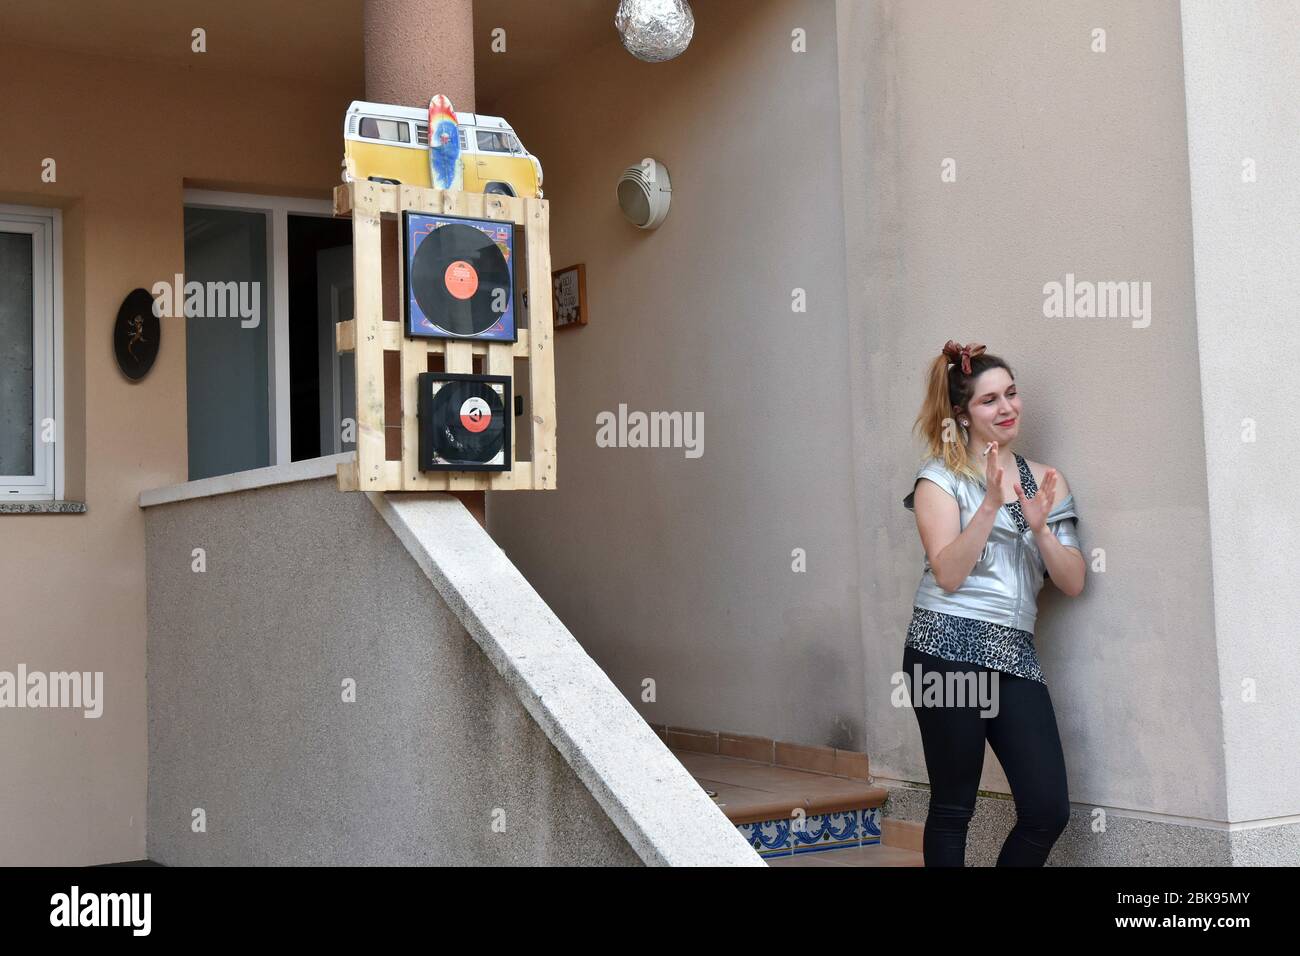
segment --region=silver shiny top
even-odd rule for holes
[[[988,621],[1033,633],[1037,615],[1037,597],[1046,576],[1046,568],[1032,531],[1020,531],[1013,517],[1005,507],[1000,507],[985,547],[971,571],[955,591],[944,591],[934,578],[928,557],[923,557],[923,574],[913,603],[917,606],[959,616]],[[925,461],[916,473],[912,491],[903,500],[904,507],[912,512],[916,482],[923,478],[933,481],[958,501],[962,530],[968,525],[983,501],[986,485],[950,471],[939,457]],[[1072,492],[1054,506],[1047,519],[1047,526],[1063,545],[1083,550],[1078,536],[1074,494]]]

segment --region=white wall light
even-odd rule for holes
[[[657,229],[668,213],[671,195],[671,186],[667,169],[663,164],[647,156],[639,165],[629,167],[623,172],[617,185],[616,194],[619,205],[626,218],[641,229]]]

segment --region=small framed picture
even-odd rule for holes
[[[585,264],[580,263],[552,273],[553,292],[554,326],[556,330],[588,324],[588,311],[585,284]]]

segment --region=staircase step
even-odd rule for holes
[[[881,843],[881,808],[889,791],[859,779],[718,754],[669,748],[738,828],[763,858],[817,854],[827,851],[859,850]],[[898,859],[895,846],[872,860]],[[855,865],[915,865],[910,863],[869,862]]]
[[[902,820],[895,818],[885,817],[882,821],[882,844],[910,851],[921,852],[923,847],[924,824],[919,822]]]
[[[673,751],[689,772],[708,790],[716,791],[715,801],[733,823],[740,824],[760,822],[775,818],[789,818],[794,808],[801,808],[808,816],[880,807],[889,793],[886,789],[857,779],[775,765],[740,758],[684,751]]]
[[[830,867],[838,866],[911,867],[924,867],[922,853],[881,844],[839,849],[834,852],[812,853],[802,853],[766,858],[768,865],[774,867],[825,866]]]

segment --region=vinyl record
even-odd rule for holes
[[[473,336],[488,330],[501,318],[510,302],[511,288],[510,270],[500,247],[480,229],[460,223],[451,223],[437,227],[424,237],[415,248],[410,270],[411,293],[426,317],[439,327],[455,335]]]
[[[433,397],[432,408],[433,426],[433,452],[447,462],[489,464],[503,451],[506,433],[506,412],[501,395],[493,385],[478,381],[451,381],[442,383]]]

